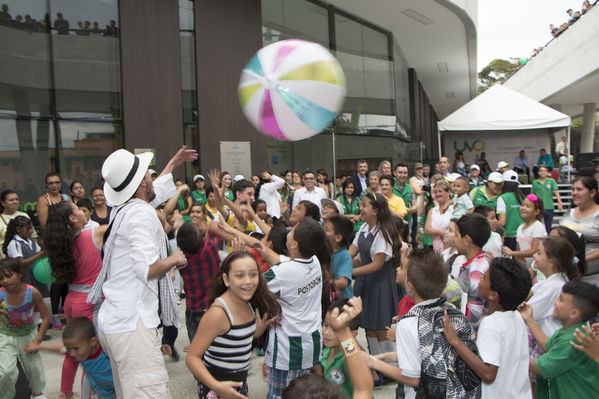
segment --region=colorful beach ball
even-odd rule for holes
[[[249,121],[261,132],[276,139],[295,141],[310,137],[321,132],[333,122],[342,107],[346,92],[346,80],[340,64],[328,50],[319,44],[297,39],[290,39],[271,44],[258,51],[245,67],[241,74],[238,93],[242,109]]]

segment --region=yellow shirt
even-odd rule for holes
[[[402,217],[405,217],[407,214],[407,209],[405,205],[404,200],[400,197],[393,194],[390,198],[385,197],[387,198],[389,208],[398,214]]]

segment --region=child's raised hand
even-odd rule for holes
[[[245,252],[245,244],[241,238],[237,237],[235,237],[231,242],[231,248],[232,252]]]
[[[587,334],[586,334],[577,328],[574,333],[575,341],[570,341],[570,344],[575,348],[584,352],[585,353],[596,362],[599,363],[599,336],[590,328],[585,325],[581,326]],[[599,323],[596,323],[592,326],[598,325]]]
[[[448,342],[453,346],[458,340],[459,342],[459,338],[455,329],[455,327],[451,321],[447,312],[447,310],[445,310],[443,319],[444,331],[445,336]]]
[[[331,313],[331,321],[330,325],[334,331],[341,331],[348,327],[350,321],[354,319],[358,315],[362,312],[362,301],[360,297],[352,297],[343,307],[343,311],[344,312],[340,313],[338,308],[335,308]]]
[[[528,303],[524,302],[523,303],[519,305],[517,309],[520,313],[523,320],[528,323],[529,321],[533,319],[533,309]]]
[[[38,351],[40,347],[40,344],[34,341],[25,345],[23,349],[24,349],[24,351],[31,355],[36,354]]]
[[[391,326],[392,327],[387,326],[385,327],[386,331],[386,338],[391,341],[395,342],[396,340],[395,327]]]

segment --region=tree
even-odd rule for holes
[[[515,71],[522,65],[518,63],[513,63],[507,60],[501,59],[496,59],[492,61],[478,73],[478,95],[497,83],[502,83]]]

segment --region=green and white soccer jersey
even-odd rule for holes
[[[282,310],[282,319],[279,326],[270,327],[268,347],[265,362],[270,367],[282,370],[292,370],[307,369],[318,363],[320,358],[322,342],[321,333],[321,314],[322,280],[320,263],[314,255],[311,259],[295,259],[275,265],[264,274],[270,290],[279,297]]]

